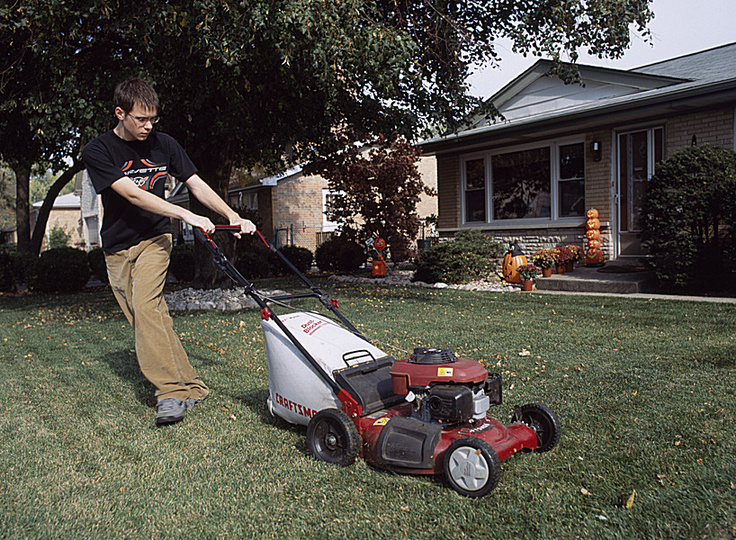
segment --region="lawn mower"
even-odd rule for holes
[[[501,475],[500,462],[520,451],[547,452],[557,445],[560,437],[560,423],[555,413],[545,404],[533,403],[515,407],[511,423],[505,425],[488,415],[489,408],[502,403],[502,380],[500,374],[487,371],[479,362],[458,356],[448,349],[419,347],[402,359],[396,360],[376,346],[339,311],[337,301],[330,299],[259,233],[262,240],[307,287],[309,292],[266,297],[255,290],[253,284],[243,277],[206,232],[196,228],[195,235],[212,253],[216,266],[237,283],[260,307],[269,375],[269,395],[267,405],[270,412],[290,423],[305,426],[308,450],[318,460],[342,466],[351,465],[358,456],[377,468],[417,475],[443,475],[451,487],[464,496],[481,497],[496,487]],[[288,306],[290,301],[313,297],[322,307],[319,312],[296,310]],[[239,232],[238,226],[217,226],[215,230]],[[278,315],[274,310],[275,305],[285,314]]]

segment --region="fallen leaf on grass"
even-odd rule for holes
[[[637,491],[633,490],[631,495],[628,498],[625,503],[625,509],[630,510],[633,506],[636,493],[636,492]]]
[[[519,356],[530,356],[531,354],[531,352],[524,348],[519,352]]]
[[[586,496],[592,496],[592,492],[591,494],[586,488],[581,488],[581,493]]]

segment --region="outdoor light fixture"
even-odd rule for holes
[[[593,141],[591,144],[591,151],[593,155],[593,157],[596,162],[600,161],[602,157],[602,153],[601,142],[599,141]]]

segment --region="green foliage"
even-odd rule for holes
[[[309,249],[301,247],[288,245],[278,249],[301,273],[305,274],[310,270],[314,257],[312,253]],[[290,275],[292,272],[277,254],[269,252],[268,257],[269,263],[275,274],[280,275]]]
[[[15,286],[25,285],[29,288],[34,288],[37,281],[39,260],[39,256],[33,253],[26,252],[12,251],[10,254],[13,261],[13,270],[15,278]]]
[[[453,283],[461,283],[479,279],[483,279],[494,273],[496,269],[496,259],[504,254],[505,249],[502,243],[479,231],[472,229],[463,229],[456,234],[454,241],[442,242],[423,252],[412,280],[430,283],[438,282]]]
[[[86,251],[68,247],[61,247],[47,250],[42,253],[38,262],[38,275],[35,287],[42,292],[72,292],[82,290],[89,280],[90,272]]]
[[[87,253],[88,261],[91,271],[97,278],[99,280],[105,283],[109,283],[104,253],[103,248],[94,248]]]
[[[178,244],[173,246],[170,261],[169,269],[177,280],[183,282],[191,282],[194,278],[196,266],[195,268],[194,244]]]
[[[246,279],[251,280],[268,276],[270,268],[267,253],[263,250],[254,250],[250,251],[243,251],[238,256],[234,266]]]
[[[315,256],[316,263],[319,269],[324,272],[355,272],[366,262],[366,255],[364,249],[355,241],[350,238],[345,233],[337,236],[334,236],[319,246],[316,251]]]
[[[52,249],[60,248],[68,246],[71,239],[71,235],[66,231],[66,229],[57,225],[52,228],[49,234],[49,248]]]
[[[655,174],[648,183],[642,222],[642,243],[652,257],[651,262],[664,288],[697,288],[701,290],[717,290],[730,285],[736,269],[736,153],[731,150],[715,146],[687,147],[660,163]]]
[[[5,292],[12,290],[15,284],[15,280],[13,260],[10,254],[4,251],[0,251],[0,291]]]

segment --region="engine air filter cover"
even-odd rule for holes
[[[448,349],[440,349],[424,347],[417,347],[414,350],[408,361],[415,364],[428,364],[432,365],[452,363],[457,361],[457,358],[453,352]]]

